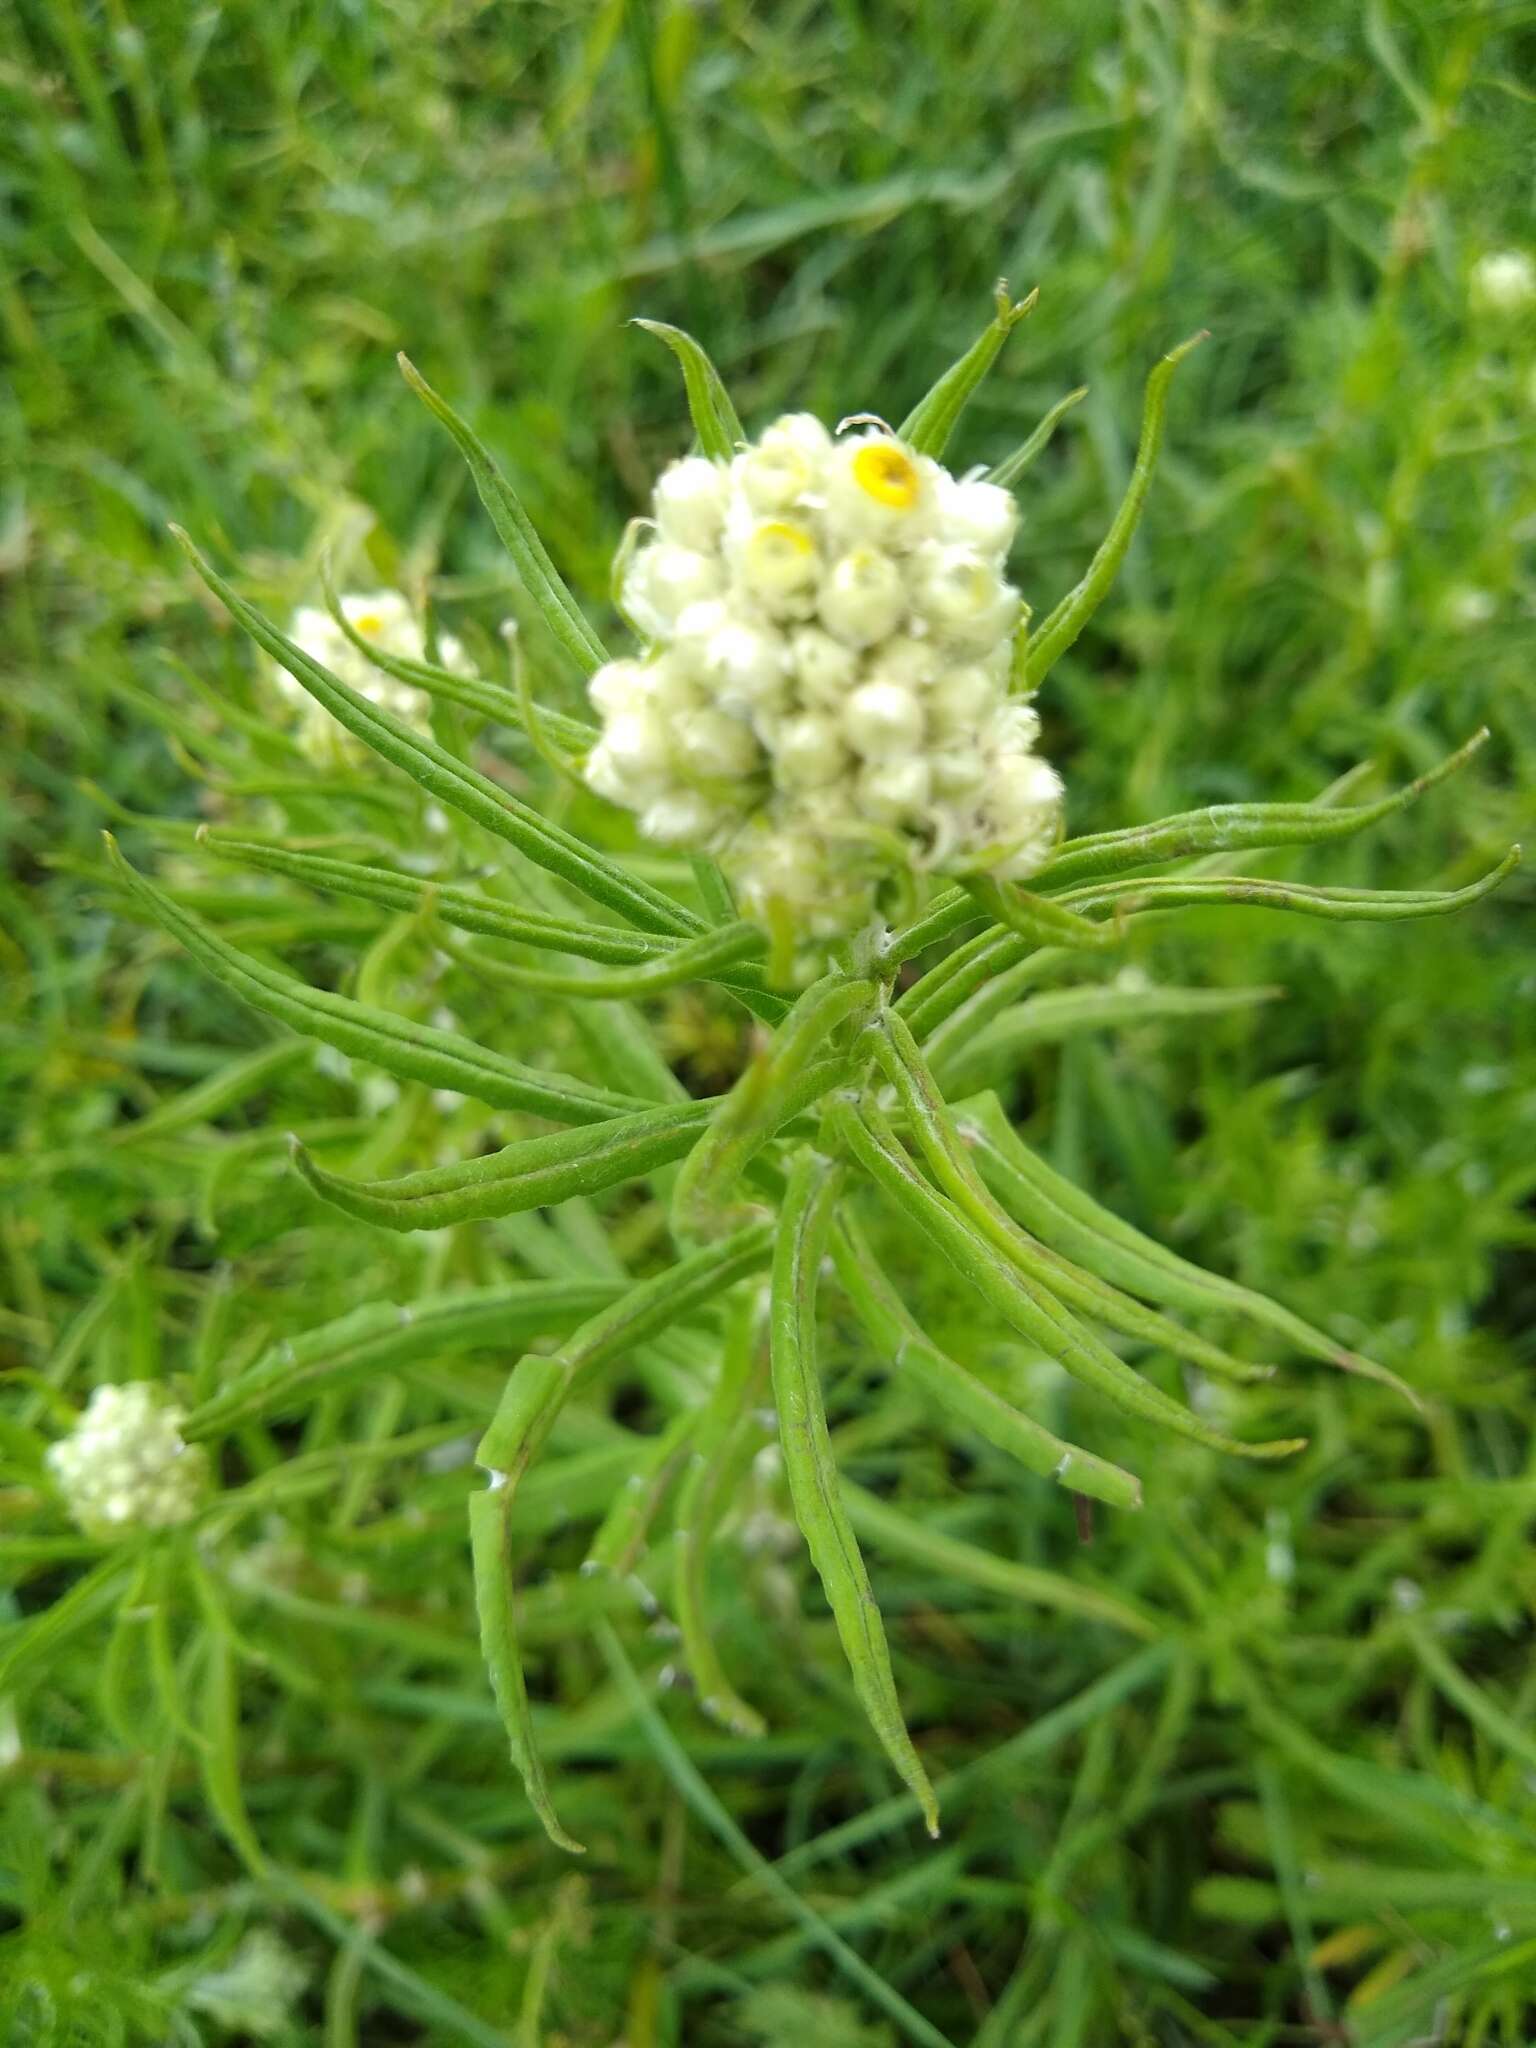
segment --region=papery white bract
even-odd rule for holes
[[[206,1493],[209,1478],[206,1457],[201,1448],[187,1444],[179,1431],[185,1413],[148,1382],[98,1385],[71,1433],[50,1448],[46,1458],[74,1521],[89,1534],[101,1537],[127,1535],[139,1530],[175,1526],[192,1518]]]
[[[871,918],[883,880],[898,868],[1024,877],[1044,861],[1060,829],[1061,782],[1033,750],[1039,722],[1008,695],[1012,639],[1023,607],[1005,569],[1018,513],[1009,492],[979,479],[959,479],[879,425],[835,439],[809,414],[782,417],[727,463],[695,454],[669,466],[654,487],[654,537],[626,558],[621,607],[648,645],[643,659],[606,663],[589,686],[603,729],[585,770],[594,790],[637,813],[648,837],[712,852],[736,885],[745,914],[817,939],[842,936]]]

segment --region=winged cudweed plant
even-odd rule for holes
[[[1278,1459],[1300,1441],[1238,1441],[1136,1368],[1124,1351],[1163,1352],[1231,1381],[1267,1374],[1168,1312],[1258,1324],[1282,1349],[1353,1371],[1392,1377],[1266,1298],[1196,1268],[1109,1213],[1024,1144],[970,1057],[991,1027],[1063,996],[1034,986],[1140,921],[1233,902],[1327,919],[1416,919],[1477,901],[1518,856],[1462,890],[1387,892],[1308,886],[1230,871],[1242,850],[1344,840],[1410,804],[1469,757],[1481,733],[1432,773],[1378,801],[1233,803],[1060,840],[1061,784],[1037,754],[1031,698],[1101,605],[1134,533],[1156,461],[1171,377],[1195,342],[1173,349],[1149,375],[1137,459],[1123,503],[1079,582],[1037,621],[1006,575],[1016,484],[1051,423],[989,474],[956,478],[942,461],[960,411],[1029,305],[1000,290],[992,322],[897,429],[863,416],[836,433],[794,414],[749,441],[713,366],[687,334],[653,326],[680,360],[698,449],[658,479],[652,515],[619,551],[618,600],[642,645],[613,656],[561,578],[512,487],[472,431],[402,358],[405,377],[458,444],[523,585],[567,663],[587,680],[601,731],[421,651],[395,646],[332,597],[335,636],[278,630],[179,535],[198,574],[271,660],[349,735],[503,847],[502,874],[477,884],[220,832],[208,842],[224,858],[470,934],[485,973],[559,1003],[586,1023],[600,1078],[584,1080],[358,998],[315,988],[234,945],[115,855],[126,888],[211,974],[265,1014],[350,1056],[532,1121],[526,1134],[487,1154],[368,1183],[327,1171],[297,1144],[297,1169],[328,1204],[396,1232],[504,1217],[643,1181],[664,1210],[670,1243],[642,1276],[522,1283],[417,1308],[414,1324],[380,1303],[238,1370],[178,1421],[178,1441],[205,1447],[338,1381],[490,1335],[521,1351],[476,1453],[487,1482],[471,1496],[470,1538],[483,1649],[517,1766],[549,1835],[568,1848],[535,1747],[518,1643],[513,1503],[564,1408],[680,1330],[709,1334],[713,1390],[683,1404],[616,1494],[588,1552],[590,1568],[626,1573],[671,1516],[674,1616],[702,1710],[746,1736],[763,1724],[724,1670],[706,1618],[700,1561],[763,1447],[760,1419],[770,1387],[788,1492],[872,1729],[935,1829],[930,1780],[906,1726],[856,1528],[899,1526],[897,1511],[843,1484],[832,1453],[818,1354],[824,1295],[836,1288],[876,1357],[913,1379],[955,1422],[1081,1497],[1132,1510],[1142,1497],[1135,1474],[1053,1434],[925,1332],[867,1228],[873,1210],[920,1236],[1003,1327],[1144,1425],[1238,1457]],[[572,832],[366,684],[361,653],[396,681],[525,731],[545,759],[638,815],[642,835],[693,860],[625,862]],[[626,1004],[691,981],[755,1019],[756,1048],[736,1084],[713,1100],[688,1100]],[[81,1452],[55,1460],[74,1498]]]

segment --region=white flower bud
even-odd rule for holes
[[[680,787],[648,805],[641,814],[641,828],[645,835],[661,844],[707,846],[729,816],[700,792]]]
[[[935,543],[923,548],[915,564],[915,601],[936,632],[967,647],[988,647],[1008,633],[1017,615],[1018,595],[1004,581],[996,568],[970,546]]]
[[[692,550],[707,551],[716,548],[723,525],[729,488],[729,471],[703,456],[691,456],[671,464],[657,480],[653,496],[655,516],[663,538]]]
[[[790,638],[790,656],[795,679],[803,696],[811,703],[825,707],[839,706],[852,688],[858,672],[857,657],[851,649],[813,625],[796,628]]]
[[[666,639],[687,606],[717,594],[724,579],[716,557],[663,540],[637,551],[631,561],[623,581],[620,604],[641,634],[651,639]]]
[[[886,759],[909,754],[919,745],[923,730],[922,707],[914,694],[893,683],[872,682],[861,685],[848,699],[843,720],[843,731],[849,743],[867,759]]]
[[[742,588],[774,617],[805,617],[813,606],[815,589],[820,579],[821,563],[813,536],[803,524],[785,519],[758,522],[739,543],[736,566]]]
[[[870,542],[899,550],[911,547],[927,535],[933,522],[935,490],[926,465],[892,436],[877,431],[847,438],[834,445],[825,470],[826,518],[834,536],[847,543]]]
[[[674,742],[679,763],[686,774],[705,780],[741,778],[752,773],[759,764],[759,750],[749,726],[721,711],[705,710],[688,713],[678,724]]]
[[[924,810],[930,800],[931,780],[928,761],[916,755],[900,758],[870,761],[858,772],[857,789],[860,808],[864,815],[876,823],[895,825],[914,818]]]
[[[856,647],[864,647],[891,634],[904,615],[906,604],[902,577],[891,557],[872,545],[859,546],[840,558],[833,566],[821,590],[818,606],[821,619],[829,632]]]
[[[74,1521],[88,1533],[100,1537],[184,1523],[194,1517],[208,1486],[207,1454],[185,1442],[179,1430],[185,1414],[150,1383],[135,1382],[124,1385],[98,1385],[70,1435],[53,1445],[46,1456]]]
[[[775,778],[780,786],[795,790],[822,789],[841,778],[848,764],[848,750],[835,719],[823,714],[807,713],[784,721],[776,737],[773,763]]]
[[[977,738],[997,699],[997,686],[984,668],[976,664],[964,663],[947,669],[928,694],[925,701],[934,734],[939,739]]]
[[[722,706],[729,710],[779,707],[787,687],[785,651],[780,637],[748,623],[727,623],[706,642],[700,667],[701,675]]]
[[[938,487],[938,526],[947,540],[972,547],[983,556],[1000,564],[1010,548],[1017,525],[1018,511],[1016,501],[1008,490],[980,479],[960,480],[944,473]]]
[[[983,793],[986,782],[986,761],[979,749],[973,745],[930,753],[928,759],[934,791],[938,797],[957,805],[976,800]]]
[[[1499,316],[1514,314],[1536,304],[1536,260],[1525,250],[1505,250],[1484,254],[1473,266],[1469,281],[1469,297],[1474,310],[1483,314]]]
[[[635,708],[644,703],[648,695],[647,671],[643,664],[635,660],[623,659],[604,664],[589,678],[588,697],[594,708],[605,717]]]
[[[824,427],[809,414],[786,415],[765,431],[756,445],[743,451],[732,464],[732,477],[753,512],[768,514],[786,511],[807,495],[818,491],[831,441]]]
[[[868,680],[892,683],[925,696],[946,671],[947,652],[929,636],[920,637],[910,634],[895,634],[870,651],[866,672]]]
[[[995,761],[988,777],[985,805],[988,823],[994,840],[1009,849],[1004,860],[998,864],[997,873],[1015,879],[1033,872],[1048,857],[1059,829],[1062,787],[1059,777],[1047,762],[1031,754],[1005,754]]]

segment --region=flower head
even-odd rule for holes
[[[305,605],[292,616],[287,635],[301,650],[380,709],[412,723],[420,723],[420,692],[375,666],[326,610]],[[342,595],[338,604],[353,632],[385,655],[420,661],[426,659],[425,635],[420,621],[402,594],[384,590]],[[279,663],[271,666],[278,689],[300,712],[300,737],[308,751],[322,756],[346,750],[350,737]],[[444,634],[437,641],[440,664],[457,673],[469,673],[469,663],[458,639]]]
[[[591,787],[638,814],[647,837],[712,852],[735,883],[745,913],[765,923],[783,918],[812,939],[846,935],[873,914],[882,881],[898,867],[956,873],[979,867],[1017,878],[1045,860],[1059,828],[1061,783],[1033,750],[1038,722],[1008,695],[1011,641],[1023,607],[1005,569],[1018,515],[1010,493],[979,478],[957,478],[875,421],[836,439],[809,414],[783,416],[727,463],[695,455],[669,466],[654,487],[654,535],[624,562],[622,607],[647,644],[642,657],[607,663],[589,686],[603,729],[585,769]]]
[[[185,1414],[149,1382],[98,1385],[71,1434],[51,1447],[46,1457],[73,1518],[89,1535],[112,1536],[184,1523],[194,1515],[208,1486],[206,1453],[186,1443],[179,1431]]]

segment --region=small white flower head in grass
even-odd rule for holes
[[[1472,267],[1469,282],[1469,299],[1473,311],[1483,316],[1506,317],[1524,312],[1536,306],[1536,259],[1526,250],[1513,249],[1486,253]]]
[[[324,608],[304,606],[293,615],[287,635],[306,654],[376,706],[416,725],[424,721],[422,692],[377,667]],[[403,595],[393,590],[341,595],[338,606],[355,634],[383,655],[418,661],[428,659],[423,625]],[[271,667],[280,692],[299,712],[300,736],[307,749],[321,755],[347,751],[352,739],[279,663]],[[438,639],[438,665],[463,675],[471,672],[462,644],[449,634]]]
[[[149,1382],[98,1385],[71,1433],[50,1448],[46,1458],[74,1521],[91,1536],[108,1537],[183,1524],[194,1516],[206,1494],[209,1476],[206,1455],[199,1447],[188,1445],[179,1431],[185,1414]]]
[[[1018,515],[1010,492],[977,478],[957,478],[879,423],[860,419],[836,438],[809,415],[789,414],[726,462],[695,454],[670,466],[657,481],[648,536],[627,546],[620,568],[621,606],[646,644],[640,658],[611,661],[592,677],[589,695],[603,727],[585,769],[591,787],[638,814],[648,838],[711,852],[732,879],[745,915],[810,941],[843,937],[870,922],[884,884],[911,870],[1025,877],[1045,860],[1060,828],[1061,782],[1034,750],[1038,721],[1008,695],[1012,641],[1023,609],[1006,567]]]

